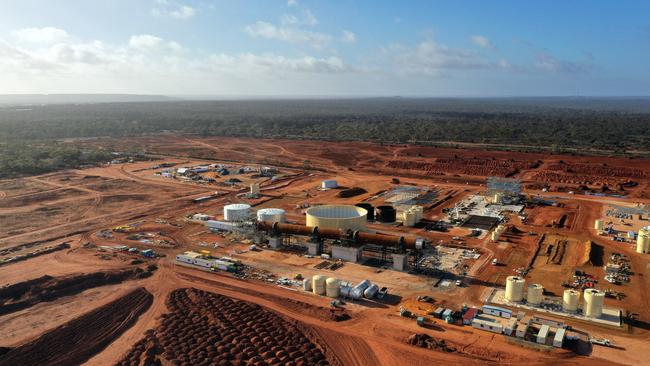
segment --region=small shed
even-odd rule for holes
[[[476,308],[470,308],[464,313],[462,318],[463,320],[463,324],[466,325],[470,325],[472,324],[472,320],[476,317],[478,313],[478,309]]]

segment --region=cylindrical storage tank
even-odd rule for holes
[[[336,180],[323,180],[321,184],[321,187],[324,189],[338,188],[338,184]]]
[[[354,287],[355,289],[359,289],[363,292],[364,291],[372,285],[372,283],[367,279],[364,280],[355,286]]]
[[[250,186],[250,194],[252,195],[256,195],[260,193],[260,187],[259,183],[252,183]]]
[[[311,292],[312,290],[312,278],[306,278],[304,279],[303,280],[303,290],[306,291]]]
[[[599,231],[602,231],[604,228],[604,220],[600,219],[596,219],[595,222],[594,228]]]
[[[360,289],[355,287],[350,290],[349,297],[353,299],[358,300],[362,298],[363,296],[364,291]]]
[[[496,231],[493,231],[491,234],[491,240],[494,242],[498,241],[500,237],[500,233]]]
[[[306,226],[315,227],[322,229],[365,230],[367,218],[367,211],[360,207],[349,205],[323,205],[309,208],[306,212]]]
[[[542,285],[538,284],[532,284],[528,286],[527,295],[527,303],[531,305],[540,305],[543,299],[543,293],[544,289]]]
[[[516,276],[508,276],[506,280],[505,299],[510,302],[519,302],[523,300],[523,296],[525,280],[523,278]]]
[[[502,233],[504,232],[506,227],[505,226],[504,224],[499,224],[496,229],[497,232]]]
[[[335,298],[339,297],[340,293],[340,282],[341,281],[336,278],[331,277],[326,280],[326,296],[329,297]]]
[[[363,202],[355,205],[355,206],[360,207],[366,210],[367,212],[367,220],[370,221],[374,220],[374,207],[372,204]]]
[[[575,313],[578,309],[578,305],[580,296],[580,292],[576,290],[572,289],[565,289],[563,296],[563,303],[562,307],[563,311],[571,313]]]
[[[602,315],[602,310],[605,296],[604,292],[594,289],[586,289],[584,292],[584,296],[583,315],[587,317],[598,318]]]
[[[423,218],[424,209],[423,207],[418,205],[415,205],[410,209],[415,213],[416,217],[416,221],[418,222],[422,220]]]
[[[343,297],[347,298],[351,297],[351,291],[353,288],[349,286],[341,286],[340,289],[340,295]]]
[[[283,209],[275,208],[265,208],[257,211],[257,220],[261,222],[265,221],[272,222],[286,222],[286,214]]]
[[[365,289],[364,293],[364,297],[370,299],[374,298],[377,294],[379,290],[379,289],[378,285],[374,284]]]
[[[646,226],[638,231],[637,240],[637,245],[636,249],[637,253],[640,253],[645,254],[650,253],[650,226]]]
[[[312,279],[312,290],[314,294],[321,295],[325,295],[326,293],[326,277],[319,275],[315,275]]]
[[[244,221],[250,219],[250,212],[251,206],[247,204],[232,204],[224,206],[224,217],[225,221],[231,221],[229,222],[238,221]]]
[[[416,222],[416,213],[412,211],[408,210],[410,211],[405,211],[403,214],[403,226],[410,227],[411,227],[415,226]]]
[[[383,206],[378,206],[376,209],[376,220],[387,223],[395,222],[397,213],[395,208],[393,206],[385,205],[381,205]]]

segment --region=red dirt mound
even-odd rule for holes
[[[82,364],[99,352],[116,339],[136,322],[137,318],[149,308],[153,301],[153,296],[143,288],[137,288],[126,295],[97,309],[85,314],[42,335],[38,338],[26,344],[12,349],[0,358],[0,366],[22,366],[39,365],[58,366]]]
[[[326,352],[320,344],[313,342],[300,329],[302,325],[286,320],[281,316],[258,305],[195,289],[177,289],[170,294],[167,305],[171,312],[163,316],[161,323],[155,330],[148,331],[144,339],[136,343],[129,352],[117,365],[150,365],[161,364],[184,365],[296,365],[321,365],[340,364],[330,352]]]

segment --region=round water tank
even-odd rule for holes
[[[312,290],[312,278],[306,278],[304,279],[303,280],[303,290],[306,291],[311,292]]]
[[[323,205],[309,208],[306,212],[306,226],[314,227],[318,227],[322,229],[365,230],[367,218],[367,211],[363,208],[350,205]]]
[[[326,280],[326,296],[330,297],[335,298],[339,297],[340,293],[340,280],[339,280],[335,278],[331,277]]]
[[[497,242],[498,241],[500,237],[500,233],[496,231],[493,231],[491,234],[491,239],[493,242]]]
[[[364,290],[364,297],[370,299],[374,298],[377,294],[379,290],[379,289],[378,285],[374,284]]]
[[[637,240],[636,252],[639,253],[645,254],[650,253],[650,226],[646,226],[638,231]]]
[[[573,313],[578,310],[578,304],[580,296],[580,292],[573,289],[568,289],[564,291],[563,298],[563,306],[562,304],[563,311]]]
[[[538,284],[532,284],[528,286],[527,297],[527,303],[531,305],[540,305],[543,299],[543,293],[544,289],[542,285]]]
[[[338,188],[338,184],[336,180],[323,180],[321,184],[321,187],[324,189]]]
[[[604,227],[604,221],[602,219],[599,219],[595,220],[594,228],[599,231],[602,231]]]
[[[372,204],[363,202],[355,205],[355,206],[360,207],[366,210],[367,212],[367,220],[370,221],[374,220],[374,207]]]
[[[525,281],[523,278],[516,276],[508,276],[506,280],[505,299],[510,302],[519,302],[523,300],[523,293]]]
[[[377,212],[375,217],[378,221],[387,223],[391,223],[396,221],[396,214],[397,214],[395,209],[393,206],[385,205],[381,205],[383,206],[378,206],[376,209]]]
[[[285,222],[286,220],[285,212],[283,209],[275,208],[265,208],[257,211],[257,220],[260,222],[266,221],[271,222]]]
[[[323,276],[319,275],[315,275],[312,279],[312,290],[314,294],[321,295],[325,295],[326,293],[326,278]]]
[[[594,289],[586,289],[584,292],[584,298],[583,315],[587,317],[598,318],[602,315],[602,310],[605,296],[604,292]]]
[[[224,206],[224,219],[227,221],[244,221],[250,219],[250,210],[251,206],[247,204],[232,204]]]

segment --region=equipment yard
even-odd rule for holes
[[[650,160],[640,158],[598,157],[370,143],[181,136],[171,135],[81,140],[82,145],[124,151],[135,145],[147,152],[145,159],[0,181],[0,365],[86,364],[91,365],[302,365],[553,364],[595,365],[645,364],[646,343],[650,337],[650,181]]]

